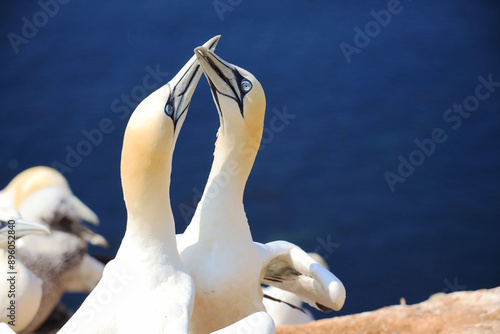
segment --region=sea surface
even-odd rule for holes
[[[317,318],[366,311],[398,303],[403,296],[408,304],[420,302],[436,292],[490,288],[500,285],[500,4],[496,1],[328,1],[324,0],[282,1],[99,1],[44,0],[0,2],[0,189],[21,170],[37,165],[56,166],[65,173],[75,194],[99,215],[102,225],[97,229],[109,240],[110,249],[89,248],[92,254],[114,256],[124,234],[126,218],[119,173],[121,145],[129,114],[145,96],[171,78],[193,54],[193,49],[215,35],[222,35],[216,51],[222,58],[254,73],[266,91],[267,109],[262,146],[247,184],[244,203],[254,239],[263,242],[284,239],[323,256],[334,274],[346,285],[347,299],[343,310],[329,314],[315,313]],[[177,230],[181,233],[187,225],[209,174],[219,120],[206,80],[201,78],[174,153],[171,195]],[[69,307],[76,308],[85,295],[74,295],[64,298]],[[105,119],[106,131],[98,130]]]

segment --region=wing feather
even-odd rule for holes
[[[263,257],[264,261],[263,276],[261,283],[273,286],[293,293],[300,297],[303,301],[316,308],[324,312],[329,312],[333,310],[340,310],[344,303],[346,295],[345,289],[341,281],[333,274],[329,270],[325,268],[299,247],[291,243],[284,241],[276,241],[264,244],[255,243]]]

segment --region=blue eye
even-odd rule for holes
[[[0,229],[3,228],[8,225],[8,223],[2,220],[0,220]]]
[[[165,112],[168,116],[172,116],[172,115],[174,111],[174,109],[172,105],[168,104],[165,107]]]
[[[251,90],[252,88],[252,83],[250,81],[244,80],[241,83],[241,89],[243,92],[247,92]]]

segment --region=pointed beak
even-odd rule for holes
[[[27,221],[21,218],[16,218],[12,221],[15,221],[14,226],[15,235],[16,239],[26,235],[35,234],[49,234],[50,230],[44,225]],[[9,229],[7,228],[3,228],[0,230],[0,234],[7,236]]]
[[[201,72],[199,64],[197,61],[196,56],[193,56],[183,67],[168,84],[170,91],[169,99],[166,105],[170,104],[173,108],[173,113],[171,116],[177,129],[181,126],[185,115],[190,104],[192,96],[201,76]],[[207,49],[214,50],[221,36],[215,36],[202,45]],[[181,120],[179,125],[176,123]]]
[[[239,87],[239,82],[241,76],[235,66],[225,61],[204,46],[200,47],[197,47],[194,51],[199,63],[201,66],[209,83],[213,96],[218,106],[218,101],[222,95],[232,98],[240,105],[242,99]]]
[[[106,239],[101,235],[89,229],[83,225],[82,226],[81,224],[76,226],[72,232],[76,235],[77,235],[89,243],[95,246],[99,246],[105,248],[109,248],[109,245]]]
[[[75,196],[73,194],[70,200],[72,206],[76,214],[79,218],[88,222],[94,225],[99,225],[99,219],[97,215],[80,200]]]

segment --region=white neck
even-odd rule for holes
[[[124,240],[133,239],[135,244],[139,247],[159,247],[163,250],[171,250],[177,252],[176,248],[175,227],[169,195],[171,166],[173,150],[173,133],[165,130],[164,115],[149,114],[142,109],[143,113],[134,113],[130,120],[125,133],[122,154],[121,169],[122,185],[127,211],[127,229]]]
[[[235,220],[241,220],[242,216],[246,219],[243,207],[243,195],[246,183],[253,165],[258,149],[260,141],[260,136],[256,138],[249,137],[246,133],[236,135],[221,131],[219,131],[212,167],[202,198],[196,210],[195,217],[202,214],[206,217],[224,217],[224,219],[203,219],[200,224],[206,224],[224,226],[231,226]],[[199,219],[193,219],[194,222]]]

